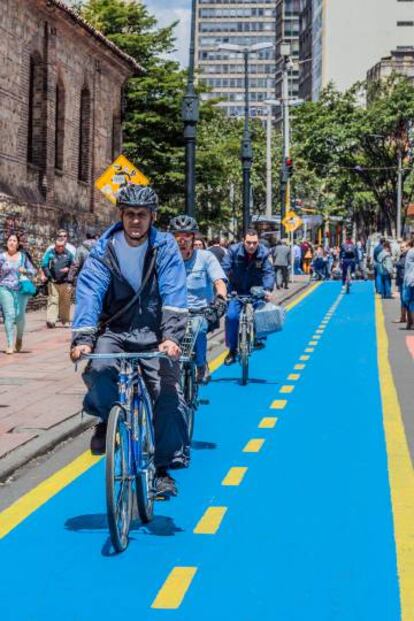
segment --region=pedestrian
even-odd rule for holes
[[[92,249],[95,245],[99,236],[98,235],[96,229],[93,227],[88,227],[86,230],[85,239],[77,249],[74,261],[71,265],[68,275],[68,281],[71,285],[75,283],[76,279]],[[66,244],[66,248],[68,248],[68,244]]]
[[[403,299],[404,303],[407,307],[407,329],[414,329],[414,239],[411,239],[407,244],[409,249],[406,256],[403,286]]]
[[[409,250],[409,246],[406,241],[402,241],[400,249],[400,256],[396,264],[396,285],[400,293],[400,318],[393,321],[393,323],[407,323],[407,316],[408,308],[403,299],[403,289],[405,266],[406,257]]]
[[[54,328],[59,318],[63,326],[70,323],[70,307],[72,287],[68,280],[70,268],[74,260],[72,253],[66,247],[66,241],[62,235],[58,235],[53,248],[46,252],[42,260],[43,281],[48,283],[48,298],[47,305],[46,324],[48,328]]]
[[[393,266],[390,242],[384,241],[382,245],[382,251],[377,255],[376,262],[377,276],[379,293],[383,299],[392,299],[391,280],[393,273]]]
[[[324,250],[322,246],[318,246],[315,253],[311,264],[314,276],[318,280],[323,280],[327,279],[328,275],[327,266],[327,259]]]
[[[305,274],[309,274],[310,272],[310,266],[313,256],[313,250],[311,245],[308,241],[304,240],[301,245],[302,257],[302,269]]]
[[[294,275],[298,275],[303,273],[301,269],[301,250],[300,246],[296,241],[293,246],[294,260]]]
[[[289,288],[288,284],[289,280],[289,267],[291,259],[291,250],[287,243],[287,239],[282,239],[280,243],[275,246],[272,250],[272,256],[275,273],[275,278],[277,289],[281,289],[281,283],[285,289]],[[281,279],[279,276],[281,273]]]
[[[378,242],[375,246],[373,250],[373,255],[372,257],[374,269],[375,287],[377,294],[381,295],[382,291],[382,280],[378,268],[378,257],[380,253],[381,253],[383,249],[383,245],[386,241],[384,237],[381,237]]]
[[[207,250],[207,244],[203,236],[199,233],[198,232],[195,236],[194,243],[194,249],[201,250]]]
[[[63,239],[65,242],[65,247],[75,258],[76,254],[76,247],[68,241],[68,232],[64,229],[59,229],[56,234],[56,238]],[[50,244],[46,250],[46,252],[47,252],[53,249],[54,245],[55,244]]]
[[[0,304],[3,310],[5,331],[7,340],[6,355],[21,351],[25,324],[25,314],[28,301],[31,295],[35,292],[35,288],[30,279],[35,275],[36,271],[31,260],[21,247],[19,236],[15,233],[10,233],[6,242],[7,250],[0,255]]]
[[[220,239],[219,237],[215,237],[214,239],[213,237],[211,244],[208,248],[208,251],[212,252],[221,265],[223,260],[226,255],[227,251],[226,250],[221,243]]]

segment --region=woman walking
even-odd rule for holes
[[[407,244],[409,248],[408,252],[406,256],[403,286],[403,301],[407,308],[407,329],[414,329],[414,240],[410,240]]]
[[[35,275],[35,268],[25,252],[20,248],[20,240],[17,234],[13,233],[7,237],[7,250],[0,254],[0,305],[3,309],[4,321],[7,343],[6,354],[12,354],[21,351],[25,322],[25,313],[27,304],[30,296],[33,292],[30,287],[31,283],[29,278]]]

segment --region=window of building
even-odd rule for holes
[[[55,169],[61,171],[64,169],[64,145],[65,123],[65,90],[62,82],[58,81],[56,85],[55,104]]]
[[[27,160],[31,164],[40,168],[44,169],[46,164],[45,147],[46,117],[46,94],[43,87],[43,65],[41,57],[37,52],[30,57],[29,74],[28,120]]]
[[[91,98],[89,89],[85,86],[81,91],[80,104],[79,131],[79,148],[78,171],[78,181],[89,182],[90,162],[90,145],[91,141],[90,134],[91,129],[90,125],[91,109]]]
[[[402,27],[410,27],[414,26],[414,21],[397,21],[397,26]]]

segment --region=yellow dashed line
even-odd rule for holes
[[[306,365],[304,364],[297,364],[295,365],[294,366],[294,370],[302,370],[306,368]]]
[[[307,353],[312,353],[314,352],[314,348],[312,347],[308,348],[306,348],[305,351]]]
[[[287,404],[287,401],[285,400],[274,400],[271,405],[270,408],[272,409],[276,409],[280,410],[285,408]]]
[[[207,509],[202,517],[196,526],[193,530],[194,534],[206,534],[211,535],[216,534],[218,530],[227,511],[227,507],[219,506],[212,506]]]
[[[242,481],[247,471],[247,467],[232,467],[228,472],[222,482],[222,486],[239,486]]]
[[[300,374],[289,374],[287,379],[290,381],[296,381],[300,379]]]
[[[165,581],[153,603],[151,608],[162,609],[175,609],[179,608],[190,585],[197,571],[197,567],[174,567]]]
[[[262,439],[256,438],[258,439],[253,439],[249,440],[243,449],[243,452],[248,453],[259,453],[265,441],[266,440]]]
[[[319,343],[318,342],[317,340],[313,340],[309,342],[309,345],[314,346],[315,346]]]
[[[264,417],[259,424],[258,427],[263,429],[264,428],[270,429],[275,427],[278,420],[276,417]]]
[[[300,355],[300,360],[303,361],[308,361],[310,358],[310,356],[306,355],[302,355],[301,357]]]
[[[316,334],[312,336],[312,339],[319,340],[320,340],[321,336],[317,334]]]
[[[295,388],[295,386],[293,385],[285,385],[281,387],[279,392],[283,394],[289,394],[293,392]]]

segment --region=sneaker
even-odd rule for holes
[[[171,477],[166,469],[157,469],[155,481],[155,495],[158,500],[167,500],[171,497],[174,497],[178,495],[178,491],[175,480]]]
[[[196,379],[198,384],[200,384],[207,385],[210,380],[211,379],[208,367],[208,364],[197,367],[197,375]]]
[[[106,448],[106,437],[107,423],[101,422],[96,425],[95,429],[94,434],[91,439],[90,447],[92,454],[96,455],[100,455],[105,454]]]
[[[16,352],[21,352],[22,348],[22,339],[20,338],[16,338],[15,349]]]
[[[264,341],[258,340],[257,339],[254,343],[254,349],[257,350],[261,350],[265,348],[265,344]]]
[[[236,361],[237,357],[237,353],[232,351],[229,351],[225,359],[224,360],[224,365],[228,366],[234,364]]]
[[[48,321],[46,322],[47,328],[51,329],[55,328],[55,323]]]

